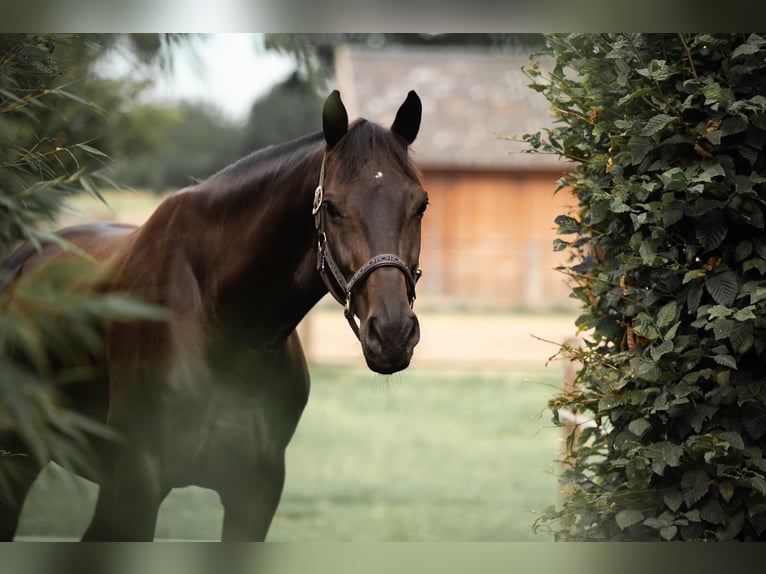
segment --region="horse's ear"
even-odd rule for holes
[[[408,144],[414,143],[420,127],[422,111],[422,105],[419,96],[415,93],[417,92],[410,90],[406,99],[397,112],[395,119],[391,127],[392,131],[403,137]]]
[[[323,130],[325,139],[328,146],[333,147],[345,134],[348,128],[348,114],[342,101],[338,90],[334,90],[328,97],[324,103],[322,121],[323,119]]]

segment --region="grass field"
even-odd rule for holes
[[[414,368],[386,379],[353,367],[313,367],[312,395],[287,455],[287,479],[282,499],[269,534],[269,541],[548,541],[548,535],[533,534],[530,527],[538,512],[557,501],[558,487],[554,473],[560,432],[551,426],[545,404],[562,377],[559,369],[554,366],[533,371],[439,371]],[[79,537],[90,519],[96,494],[94,485],[72,478],[53,465],[38,480],[25,506],[19,536]],[[223,511],[214,492],[192,487],[173,491],[162,506],[156,537],[172,539],[219,539]]]

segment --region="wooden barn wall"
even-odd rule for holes
[[[467,171],[423,169],[423,183],[430,196],[430,205],[423,223],[423,238],[421,260],[424,275],[418,290],[423,304],[443,305],[471,309],[518,309],[541,310],[572,308],[575,304],[569,297],[569,289],[562,274],[554,269],[566,261],[566,254],[553,252],[552,243],[556,237],[554,220],[557,215],[568,212],[575,203],[572,195],[564,192],[554,194],[556,182],[563,174],[552,172],[533,172],[515,173],[496,171]]]

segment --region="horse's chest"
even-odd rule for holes
[[[278,381],[268,381],[249,389],[214,388],[204,396],[186,397],[180,401],[168,416],[166,429],[172,434],[166,444],[166,458],[174,461],[168,470],[170,475],[175,475],[173,482],[206,482],[219,473],[231,470],[256,467],[264,461],[269,461],[282,456],[296,428],[305,403],[287,390],[278,386]]]

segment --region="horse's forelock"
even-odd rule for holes
[[[333,149],[327,161],[340,181],[351,181],[366,162],[372,158],[389,158],[391,164],[397,167],[407,177],[414,180],[418,179],[417,172],[409,157],[407,147],[398,136],[386,128],[364,119],[357,119],[350,125],[347,133]]]

